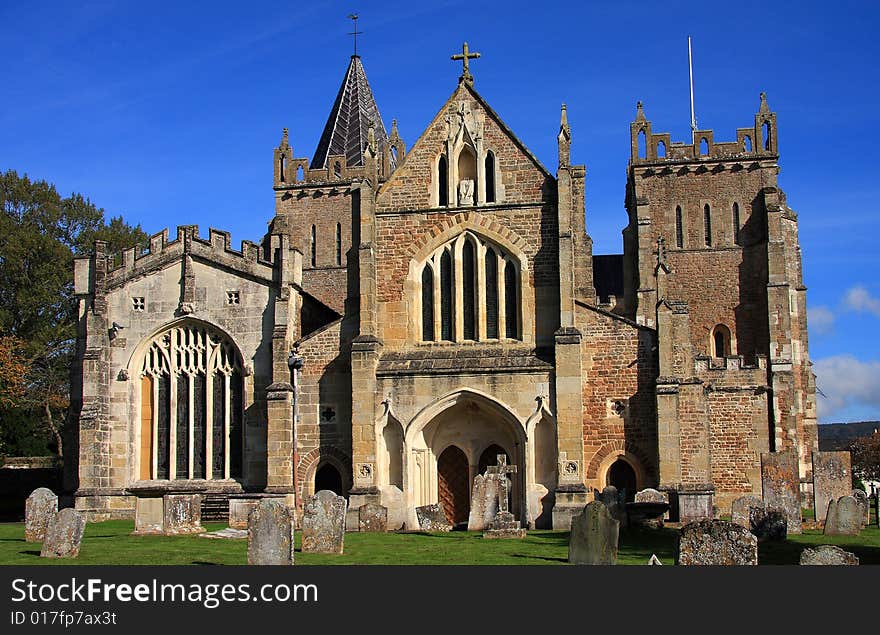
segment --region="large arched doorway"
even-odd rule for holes
[[[316,471],[315,476],[314,493],[324,490],[332,491],[338,495],[343,495],[342,477],[336,467],[329,463],[326,463]]]
[[[447,518],[453,526],[463,523],[467,523],[469,514],[469,467],[467,457],[463,451],[455,446],[450,446],[443,451],[438,459],[438,496]]]
[[[633,502],[637,488],[637,481],[635,472],[632,466],[625,460],[619,458],[610,466],[606,480],[607,484],[617,488],[618,492],[624,491],[627,502]]]
[[[453,523],[466,523],[473,480],[477,474],[485,472],[487,467],[496,465],[498,453],[507,456],[509,465],[517,468],[510,476],[510,510],[521,522],[526,522],[526,435],[522,422],[506,407],[490,397],[476,391],[462,390],[439,399],[420,413],[407,427],[405,438],[407,450],[407,469],[406,474],[408,502],[410,509],[446,500],[444,507]],[[416,522],[413,514],[409,522]]]

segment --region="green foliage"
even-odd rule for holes
[[[54,439],[55,451],[61,453],[61,430],[69,404],[69,370],[74,351],[76,332],[76,304],[73,295],[73,255],[89,253],[94,240],[107,240],[109,251],[124,249],[146,241],[148,237],[139,226],[128,226],[121,217],[115,217],[105,224],[104,211],[80,194],[62,198],[54,186],[44,181],[34,181],[11,170],[0,174],[0,325],[0,336],[13,336],[19,341],[29,370],[24,379],[25,391],[15,403],[4,403],[0,411],[0,452],[7,454],[45,453],[49,448],[45,441]],[[35,453],[35,447],[42,437],[43,451]]]
[[[880,480],[880,431],[875,430],[872,435],[858,438],[851,444],[849,448],[851,455],[854,479],[857,477],[862,480]]]

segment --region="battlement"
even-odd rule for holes
[[[186,225],[177,227],[177,237],[170,241],[168,228],[151,236],[147,245],[124,250],[121,255],[108,252],[106,242],[96,241],[93,255],[77,257],[75,264],[76,293],[89,293],[93,289],[92,270],[100,272],[105,290],[122,285],[132,279],[146,275],[165,267],[171,262],[188,257],[193,257],[270,283],[279,280],[301,284],[302,253],[291,247],[292,257],[285,255],[283,247],[289,245],[289,237],[276,234],[268,236],[264,246],[244,239],[241,243],[241,250],[231,248],[231,235],[227,232],[211,228],[207,238],[201,238],[197,225]],[[282,269],[281,274],[276,274],[276,269]]]
[[[366,165],[347,166],[346,155],[327,155],[327,167],[310,168],[309,158],[295,158],[289,142],[288,129],[284,128],[280,145],[274,149],[274,188],[279,189],[292,188],[313,185],[326,185],[349,184],[353,181],[368,177]],[[405,145],[399,136],[395,120],[389,141],[380,150],[377,165],[379,181],[387,180],[405,156]]]
[[[770,111],[766,101],[765,93],[761,93],[759,112],[754,117],[754,126],[736,129],[736,141],[715,142],[713,129],[695,130],[690,143],[672,141],[670,133],[652,133],[652,123],[645,117],[641,101],[637,105],[636,119],[630,124],[631,142],[630,166],[641,165],[701,162],[736,159],[743,160],[774,159],[778,158],[776,113]]]

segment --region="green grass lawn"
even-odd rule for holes
[[[339,556],[300,552],[300,534],[296,535],[296,564],[353,564],[544,565],[567,564],[568,532],[550,531],[531,531],[525,540],[484,540],[480,533],[454,532],[443,534],[414,533],[398,534],[347,533],[345,539],[345,555]],[[87,525],[79,557],[73,561],[39,558],[40,544],[24,542],[24,527],[22,523],[0,524],[0,564],[179,565],[237,565],[246,564],[246,540],[221,540],[196,537],[131,536],[133,521],[109,521]],[[818,531],[812,530],[783,542],[759,544],[759,561],[763,564],[797,564],[802,548],[823,544],[833,544],[856,554],[862,564],[880,564],[880,528],[868,527],[858,537],[825,537]],[[645,564],[653,553],[665,564],[673,564],[677,529],[668,528],[661,530],[623,530],[620,536],[618,564]],[[206,528],[210,531],[225,528],[223,523],[205,523]]]

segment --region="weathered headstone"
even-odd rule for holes
[[[358,511],[359,517],[359,532],[385,532],[387,529],[387,522],[388,512],[387,508],[377,503],[369,502],[360,507]]]
[[[501,495],[506,495],[506,488],[502,490],[502,480],[506,481],[505,477],[499,478],[496,474],[475,475],[472,493],[470,510],[467,531],[481,531],[485,529],[491,524],[499,510],[498,502]]]
[[[851,466],[851,459],[849,451],[838,451],[834,452],[812,452],[814,507],[817,521],[824,522],[829,502],[851,494],[852,489]]]
[[[380,493],[379,503],[387,508],[387,531],[396,531],[402,529],[406,522],[406,505],[402,490],[396,486],[392,485],[379,487]]]
[[[648,565],[655,566],[662,566],[663,563],[660,560],[656,555],[657,554],[652,554],[652,555],[648,562]]]
[[[634,499],[635,502],[645,502],[668,503],[668,494],[651,488],[646,488],[636,493]]]
[[[601,493],[596,493],[594,498],[598,501],[606,505],[611,516],[620,523],[620,527],[627,527],[627,517],[624,503],[621,499],[620,493],[615,486],[609,485],[604,488]]]
[[[679,522],[688,523],[697,520],[714,518],[714,488],[709,484],[696,484],[683,486],[677,491]]]
[[[165,494],[164,499],[164,517],[163,534],[172,535],[198,533],[205,531],[201,524],[201,504],[202,498],[201,494],[179,493],[181,494]]]
[[[441,505],[438,503],[434,504],[416,507],[416,513],[420,529],[424,531],[433,532],[448,532],[452,530],[452,526],[448,521]]]
[[[787,530],[789,519],[786,511],[767,507],[753,507],[749,507],[749,531],[761,542],[771,540],[785,540],[787,537]]]
[[[294,565],[293,523],[291,510],[280,500],[274,499],[262,499],[250,512],[248,520],[247,550],[248,564],[255,565]]]
[[[572,518],[570,537],[568,562],[572,564],[595,565],[611,565],[616,564],[618,549],[618,539],[620,523],[613,518],[607,505],[600,501],[593,501],[588,503],[580,514]]]
[[[836,546],[826,545],[822,545],[814,549],[807,548],[802,551],[799,563],[801,565],[859,565],[859,559],[855,554],[846,551]]]
[[[857,502],[862,512],[862,527],[865,527],[870,521],[870,501],[866,492],[860,489],[853,489],[851,495]]]
[[[743,496],[734,500],[731,506],[731,522],[747,528],[746,529],[750,528],[750,508],[754,507],[759,508],[763,508],[764,504],[762,500],[755,496]]]
[[[784,511],[787,521],[787,534],[802,534],[802,514],[800,492],[800,482],[798,457],[794,449],[781,452],[761,453],[762,495],[765,507]]]
[[[303,510],[302,547],[303,552],[342,554],[344,549],[345,524],[347,507],[346,499],[328,490],[321,490],[311,497],[306,503]]]
[[[875,498],[875,522],[877,527],[880,527],[880,488],[875,493],[874,500]]]
[[[65,508],[53,515],[48,524],[40,553],[40,557],[55,558],[76,558],[79,553],[86,523],[85,517],[79,512],[71,508]]]
[[[827,510],[824,532],[825,535],[859,535],[862,525],[862,511],[857,501],[852,496],[844,496],[839,499],[830,503]]]
[[[50,489],[41,487],[34,490],[26,500],[25,507],[25,541],[30,542],[43,542],[48,525],[51,519],[58,512],[58,498]]]
[[[235,529],[247,529],[248,525],[248,519],[251,511],[258,506],[260,499],[251,497],[233,497],[229,497],[228,527]]]
[[[757,565],[758,552],[757,547],[757,538],[744,527],[724,520],[713,519],[691,522],[682,527],[679,538],[676,559],[676,564],[683,565]]]
[[[148,496],[141,495],[136,497],[135,504],[135,525],[133,535],[139,535],[162,534],[164,522],[164,501],[162,495]]]

